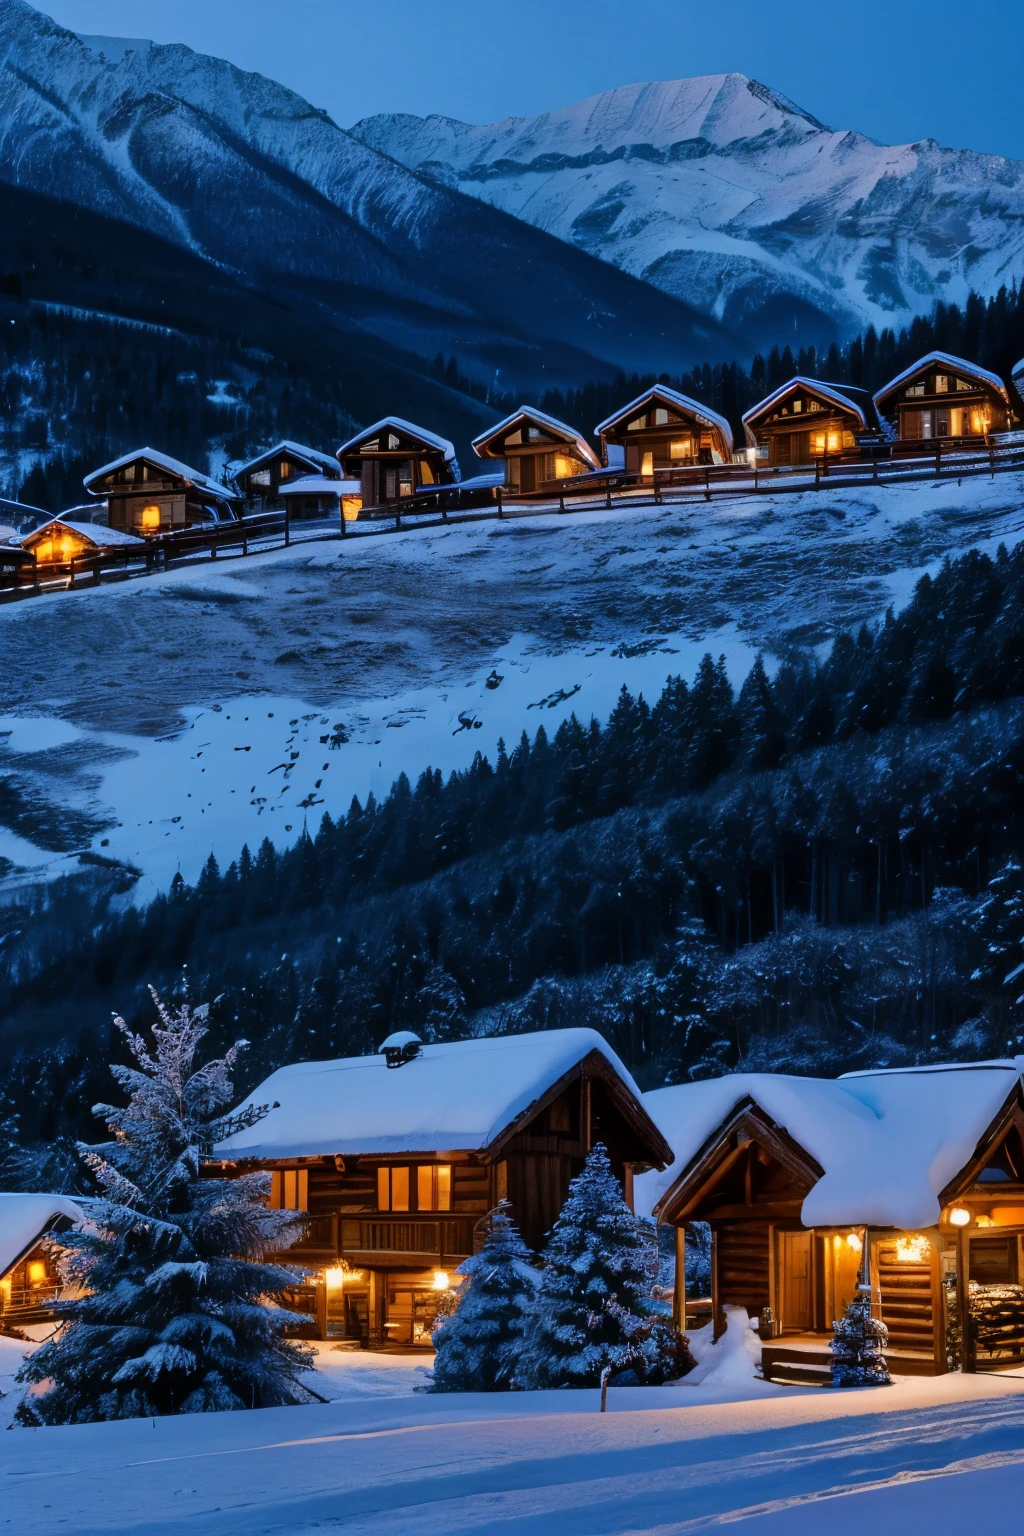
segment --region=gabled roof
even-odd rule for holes
[[[279,496],[307,496],[328,495],[336,496],[361,494],[362,481],[342,478],[311,475],[283,483],[279,488]]]
[[[138,546],[145,547],[147,541],[126,531],[93,523],[83,523],[56,516],[30,532],[22,536],[19,542],[24,546],[46,534],[51,529],[60,528],[69,530],[92,543],[96,548],[110,548],[116,546]]]
[[[935,1224],[940,1217],[939,1195],[970,1160],[979,1142],[1021,1082],[1024,1059],[849,1074],[834,1080],[767,1074],[739,1074],[657,1090],[644,1095],[644,1106],[660,1125],[676,1157],[666,1172],[645,1174],[635,1184],[638,1214],[669,1204],[672,1189],[694,1171],[739,1107],[748,1103],[760,1110],[824,1171],[803,1202],[802,1219],[805,1227],[856,1224],[914,1229]]]
[[[656,384],[594,427],[594,435],[599,436],[615,425],[655,399],[660,400],[664,405],[680,408],[704,424],[717,430],[721,433],[730,452],[733,446],[733,436],[731,427],[727,420],[702,403],[664,385]]]
[[[274,1105],[262,1121],[229,1137],[213,1150],[216,1158],[273,1160],[337,1154],[410,1154],[435,1151],[483,1151],[492,1147],[561,1080],[588,1062],[609,1078],[635,1119],[643,1124],[652,1162],[660,1162],[669,1150],[642,1107],[640,1092],[627,1070],[599,1033],[589,1029],[566,1029],[423,1046],[418,1056],[397,1069],[389,1069],[382,1054],[330,1061],[301,1063],[279,1069],[252,1092],[245,1105]]]
[[[92,472],[82,482],[92,495],[102,495],[106,492],[93,491],[94,483],[114,471],[142,459],[157,468],[162,469],[187,481],[201,491],[220,500],[235,500],[235,494],[225,486],[186,464],[149,447],[143,447],[130,452]]]
[[[473,451],[481,458],[488,456],[483,450],[497,437],[509,431],[518,421],[544,428],[557,438],[573,446],[578,456],[595,468],[601,468],[597,455],[587,442],[574,428],[531,406],[521,405],[504,419],[475,438],[472,443]]]
[[[339,461],[347,454],[353,452],[365,441],[387,429],[410,435],[425,445],[442,451],[446,462],[455,462],[455,450],[451,442],[402,418],[389,416],[362,430],[336,450],[335,456]]]
[[[86,1212],[80,1205],[65,1196],[44,1194],[0,1193],[0,1277],[6,1273],[29,1252],[57,1218],[63,1216],[74,1222],[83,1220]]]
[[[857,416],[864,430],[878,428],[879,424],[873,399],[869,392],[854,386],[830,384],[803,376],[795,376],[745,412],[742,419],[746,438],[749,446],[756,446],[756,439],[752,430],[752,423],[785,399],[788,394],[800,388],[815,394],[837,406],[844,411],[851,411]]]
[[[234,468],[235,478],[257,468],[267,462],[285,456],[296,459],[307,466],[311,472],[321,472],[332,478],[338,478],[339,468],[336,460],[333,456],[289,440],[282,440],[252,459]]]
[[[882,409],[882,403],[925,368],[937,364],[945,365],[951,372],[963,374],[982,382],[997,390],[1009,406],[1008,390],[1002,379],[994,373],[966,360],[935,349],[919,359],[874,394],[874,401],[877,408]]]

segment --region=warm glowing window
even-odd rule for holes
[[[947,393],[949,390],[949,376],[944,374],[938,374],[936,377],[936,393]]]
[[[970,392],[973,386],[968,382],[958,377],[957,377],[955,381],[956,392]]]
[[[141,520],[141,526],[144,531],[154,531],[159,529],[161,524],[161,510],[159,505],[154,504],[142,507]]]
[[[970,417],[972,434],[982,435],[988,432],[989,428],[989,418],[987,412],[980,408],[971,409]]]
[[[417,1168],[417,1208],[421,1211],[446,1211],[451,1209],[451,1165],[422,1165]]]
[[[272,1209],[300,1210],[304,1211],[308,1209],[308,1169],[287,1169],[273,1172],[271,1176],[271,1188],[270,1205]]]
[[[288,478],[291,472],[291,467],[289,461],[281,460],[279,468],[279,479],[284,479]]]
[[[419,465],[420,473],[420,481],[421,485],[431,485],[435,483],[435,479],[434,474],[430,465],[427,460],[421,460]]]
[[[641,476],[648,478],[653,478],[654,471],[653,462],[653,451],[643,452],[641,464]]]
[[[797,398],[792,401],[792,409],[794,414],[798,414],[803,412],[803,399]]]
[[[669,446],[669,459],[677,461],[692,457],[693,447],[691,438],[678,438],[670,441]]]
[[[378,1209],[385,1211],[408,1211],[410,1207],[410,1171],[408,1167],[391,1167],[383,1166],[378,1168]]]
[[[627,425],[627,430],[632,431],[643,430],[646,426],[646,415],[641,415],[630,421]]]
[[[27,1275],[30,1286],[36,1287],[44,1285],[47,1280],[47,1271],[45,1262],[38,1260],[28,1262],[27,1269]]]

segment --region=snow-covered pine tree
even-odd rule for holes
[[[623,1370],[636,1363],[636,1342],[649,1318],[651,1289],[657,1274],[657,1251],[624,1200],[604,1146],[596,1144],[580,1174],[570,1184],[569,1195],[551,1233],[515,1379],[515,1386],[526,1388],[581,1387],[598,1385],[605,1366]]]
[[[522,1348],[523,1336],[539,1279],[532,1256],[509,1214],[509,1203],[503,1200],[488,1218],[482,1250],[463,1262],[456,1271],[464,1277],[454,1312],[443,1320],[432,1336],[436,1353],[431,1392],[510,1390]]]
[[[891,1382],[884,1350],[888,1343],[888,1333],[884,1323],[872,1317],[870,1291],[859,1288],[846,1309],[843,1318],[835,1321],[831,1349],[831,1375],[833,1385],[838,1387],[884,1385]]]
[[[196,1066],[196,1050],[207,1032],[208,1007],[167,1009],[153,991],[158,1016],[151,1049],[119,1018],[114,1021],[128,1042],[135,1066],[112,1066],[113,1075],[130,1097],[126,1107],[95,1106],[115,1138],[105,1145],[78,1149],[104,1193],[87,1227],[61,1236],[67,1279],[81,1282],[82,1293],[60,1305],[64,1327],[27,1360],[20,1379],[47,1387],[26,1398],[19,1412],[20,1422],[39,1425],[280,1405],[310,1400],[297,1377],[312,1364],[309,1349],[283,1337],[283,1328],[297,1316],[268,1301],[295,1283],[296,1273],[264,1262],[264,1252],[287,1246],[294,1233],[295,1214],[264,1207],[270,1176],[260,1173],[233,1179],[200,1179],[200,1161],[218,1139],[263,1117],[265,1109],[244,1116],[223,1112],[233,1095],[231,1075],[241,1040],[224,1057]]]

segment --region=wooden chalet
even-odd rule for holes
[[[53,1304],[61,1292],[62,1282],[56,1267],[54,1252],[47,1239],[84,1218],[85,1212],[77,1203],[65,1197],[46,1194],[0,1193],[0,1333],[17,1330],[29,1324],[48,1321],[53,1318]]]
[[[596,453],[573,428],[530,406],[522,406],[474,440],[472,446],[479,458],[502,461],[505,467],[504,486],[514,494],[527,494],[553,489],[559,481],[602,468]]]
[[[235,493],[211,478],[181,462],[147,447],[131,452],[93,472],[85,478],[84,484],[91,497],[107,500],[109,528],[149,537],[194,525],[213,524],[236,520],[238,513],[238,499]]]
[[[813,464],[822,460],[860,458],[867,445],[879,445],[885,439],[871,394],[863,389],[820,382],[798,376],[787,382],[745,413],[743,423],[747,446],[772,466]]]
[[[80,561],[113,553],[145,549],[145,540],[121,529],[62,517],[51,519],[20,539],[20,548],[35,559],[37,566],[69,566],[72,560]]]
[[[279,502],[286,506],[292,519],[298,520],[329,516],[336,519],[340,516],[347,522],[357,520],[362,504],[361,481],[308,475],[281,485],[278,495]]]
[[[315,1316],[317,1336],[343,1338],[365,1346],[429,1346],[439,1293],[452,1287],[456,1265],[475,1251],[482,1222],[501,1199],[507,1198],[528,1244],[540,1249],[590,1148],[602,1140],[630,1202],[634,1173],[667,1164],[672,1150],[644,1108],[636,1085],[600,1035],[586,1028],[424,1045],[407,1032],[389,1038],[377,1055],[283,1067],[253,1091],[247,1104],[274,1106],[252,1129],[241,1130],[214,1149],[217,1170],[272,1171],[272,1206],[308,1212],[304,1235],[281,1259],[308,1267],[314,1277],[298,1300]]]
[[[733,440],[731,427],[725,419],[701,403],[658,383],[593,429],[601,441],[603,462],[609,466],[621,456],[626,474],[653,480],[658,474],[699,464],[728,463],[732,460]]]
[[[712,1231],[712,1302],[717,1334],[724,1326],[724,1307],[740,1306],[761,1323],[764,1374],[771,1379],[827,1382],[832,1321],[841,1316],[862,1276],[871,1284],[873,1311],[889,1329],[887,1359],[897,1375],[1018,1368],[1024,1358],[1024,1058],[1015,1061],[850,1074],[833,1081],[747,1073],[654,1091],[643,1100],[674,1146],[676,1161],[665,1175],[647,1175],[638,1189],[639,1204],[678,1229],[676,1313],[685,1322],[683,1283],[686,1224],[707,1221]]]
[[[337,459],[333,456],[288,440],[283,440],[235,469],[233,478],[247,506],[253,509],[266,509],[280,506],[280,493],[298,480],[316,477],[320,480],[340,481],[341,473]]]
[[[972,363],[940,351],[934,351],[911,365],[873,396],[877,410],[895,426],[898,444],[933,450],[937,443],[950,446],[978,446],[991,434],[1006,431],[1012,413],[1009,392],[1001,377]]]
[[[457,483],[460,477],[458,462],[451,442],[398,417],[387,417],[362,431],[339,448],[336,456],[346,477],[361,480],[362,506],[364,510],[392,506],[423,488]]]

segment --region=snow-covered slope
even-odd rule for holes
[[[257,288],[328,313],[422,357],[453,351],[481,378],[520,376],[528,353],[538,376],[607,377],[617,366],[669,368],[737,352],[717,323],[527,224],[411,172],[338,127],[324,112],[270,79],[182,47],[81,38],[19,0],[0,0],[0,181],[137,225],[243,276]]]
[[[363,120],[352,131],[367,144],[648,280],[751,335],[819,341],[834,328],[842,335],[866,323],[899,324],[941,300],[962,301],[972,287],[986,294],[1024,274],[1020,221],[1024,211],[1024,164],[996,156],[940,148],[934,140],[887,148],[854,131],[833,131],[774,92],[738,73],[619,87],[559,111],[477,127],[439,116],[386,115]]]

